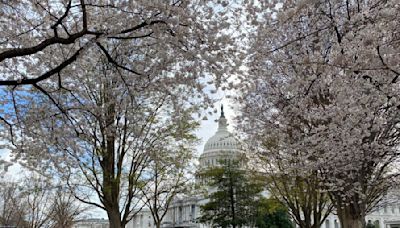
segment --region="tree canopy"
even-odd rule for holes
[[[0,105],[0,139],[10,151],[13,160],[50,177],[62,179],[82,202],[104,209],[107,213],[112,227],[123,227],[142,207],[142,191],[146,184],[144,172],[153,163],[151,155],[159,151],[166,150],[172,154],[177,150],[192,152],[193,131],[196,126],[194,116],[213,104],[210,90],[215,91],[231,73],[236,72],[243,56],[236,39],[243,35],[231,29],[242,22],[233,20],[242,11],[233,4],[217,1],[195,1],[179,0],[157,1],[101,1],[78,0],[34,1],[0,1],[0,26],[2,33],[0,40]]]
[[[275,150],[262,149],[265,137],[274,137],[283,159],[289,163],[299,157],[303,162],[291,167],[304,175],[315,171],[321,174],[324,189],[330,194],[339,216],[343,228],[361,227],[365,224],[364,217],[376,204],[396,180],[398,169],[394,166],[398,162],[399,130],[399,94],[398,41],[399,6],[397,1],[349,1],[345,0],[313,1],[305,1],[287,1],[280,3],[276,1],[263,2],[255,13],[254,22],[258,27],[256,36],[251,41],[253,48],[248,60],[249,73],[242,78],[243,92],[239,99],[242,103],[241,125],[256,145],[254,150],[274,158]]]

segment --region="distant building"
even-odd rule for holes
[[[144,208],[139,212],[137,213],[131,221],[127,224],[125,228],[135,228],[139,227],[147,228],[151,228],[155,227],[154,223],[150,210],[146,208]]]
[[[104,219],[100,219],[93,218],[89,219],[83,219],[75,221],[75,223],[72,228],[109,228],[109,224],[108,220]]]

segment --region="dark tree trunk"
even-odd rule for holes
[[[123,228],[126,226],[121,223],[121,219],[119,209],[119,207],[113,207],[111,208],[107,208],[107,212],[109,221],[109,227],[112,228]]]
[[[105,153],[101,162],[103,173],[103,183],[104,187],[103,191],[105,204],[109,220],[109,224],[110,228],[125,228],[126,221],[121,220],[121,215],[119,202],[120,192],[120,170],[121,168],[116,160],[116,153],[115,144],[116,140],[115,135],[115,114],[116,116],[115,104],[111,103],[107,109],[105,117],[105,124],[103,129],[103,133],[105,137],[105,144],[103,144],[103,150]],[[110,85],[106,83],[105,88],[104,103],[107,104],[112,100],[112,96],[109,92]]]
[[[229,177],[230,179],[230,197],[231,205],[232,221],[232,228],[236,228],[236,219],[235,202],[235,198],[233,186],[234,183],[233,182],[231,176]]]
[[[340,221],[341,227],[342,228],[364,228],[364,224],[365,224],[364,220],[365,220],[363,216],[361,216],[352,209],[351,205],[343,207],[342,208],[338,207],[337,212]]]

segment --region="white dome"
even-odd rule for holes
[[[237,149],[238,147],[237,148],[238,145],[236,140],[231,133],[227,130],[227,126],[225,117],[222,116],[219,120],[219,126],[218,130],[215,134],[215,135],[210,138],[209,138],[204,147],[204,151],[203,153],[214,150],[218,150],[223,149],[223,150],[228,149]]]
[[[239,145],[237,141],[231,133],[227,129],[227,121],[224,115],[223,108],[221,106],[221,116],[218,122],[218,129],[216,133],[210,138],[209,138],[204,147],[203,152],[200,157],[200,166],[201,168],[218,165],[220,161],[227,160],[237,160],[242,154],[239,149]]]

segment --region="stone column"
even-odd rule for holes
[[[335,228],[334,224],[334,220],[331,216],[331,218],[329,218],[329,228]]]
[[[382,217],[381,219],[380,217],[379,222],[379,227],[381,228],[385,228],[384,222]]]

